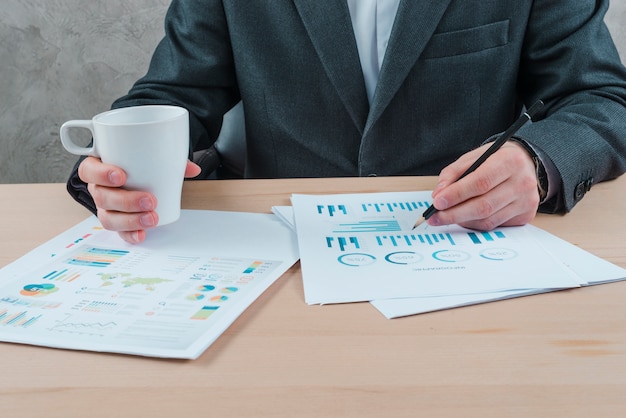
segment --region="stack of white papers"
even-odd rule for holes
[[[244,213],[184,210],[178,222],[149,231],[148,239],[140,245],[130,245],[122,241],[116,233],[103,230],[96,218],[91,217],[0,270],[0,340],[61,348],[192,359],[198,357],[256,298],[298,260],[297,247],[294,232],[272,215]]]
[[[487,232],[472,231],[458,226],[433,227],[423,224],[414,230],[415,221],[431,203],[429,192],[322,195],[292,195],[292,207],[276,207],[272,210],[285,222],[294,226],[297,231],[306,302],[310,304],[324,304],[369,301],[386,317],[391,318],[509,298],[625,279],[626,270],[603,260],[538,228],[531,226],[501,228]]]

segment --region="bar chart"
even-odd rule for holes
[[[123,250],[89,247],[83,251],[76,254],[66,262],[69,264],[90,267],[99,267],[104,268],[109,266],[121,259],[123,257],[129,254],[129,251]]]
[[[364,213],[372,212],[380,214],[381,213],[392,213],[400,211],[417,212],[424,211],[430,206],[430,202],[426,201],[394,201],[390,202],[362,203],[361,207]]]
[[[399,223],[396,219],[389,219],[385,220],[367,220],[350,223],[338,223],[333,231],[335,233],[347,233],[370,232],[392,232],[401,231],[402,229]]]
[[[378,246],[383,247],[389,246],[394,247],[406,246],[410,247],[418,245],[426,245],[431,246],[444,243],[454,246],[456,244],[454,239],[450,233],[434,233],[432,234],[410,234],[388,235],[376,235],[375,238]]]
[[[0,326],[9,326],[16,327],[27,328],[31,326],[38,321],[41,316],[41,314],[33,316],[29,316],[27,311],[10,312],[7,308],[2,308],[0,311]]]

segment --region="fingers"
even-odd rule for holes
[[[129,231],[119,232],[118,235],[125,241],[131,244],[138,244],[142,242],[146,239],[146,231],[144,230],[138,230],[136,231]]]
[[[87,184],[88,190],[93,199],[97,209],[97,215],[102,225],[106,229],[118,232],[120,237],[129,243],[136,244],[144,241],[146,237],[146,230],[155,227],[158,223],[158,216],[155,210],[158,203],[154,195],[147,192],[127,190],[121,188],[126,182],[126,173],[117,166],[102,163],[98,158],[88,157],[80,163],[78,170],[79,178]],[[200,173],[202,168],[188,160],[185,172],[185,177],[197,177]]]
[[[158,222],[158,214],[154,211],[157,202],[153,195],[144,192],[132,191],[116,188],[111,188],[90,184],[89,189],[97,208],[97,215],[102,225],[106,229],[119,232],[120,237],[129,243],[136,244],[144,241],[146,236],[145,230],[157,226]]]
[[[126,175],[124,171],[118,167],[102,163],[101,160],[94,157],[86,157],[81,163],[78,168],[78,174],[80,179],[87,184],[96,184],[111,187],[120,187],[124,185],[126,181]]]
[[[88,184],[88,190],[93,199],[97,209],[97,215],[102,225],[106,229],[119,232],[121,238],[130,243],[139,243],[145,240],[146,235],[145,230],[154,227],[158,224],[158,216],[155,211],[158,202],[152,193],[126,190],[119,187],[125,185],[126,175],[119,167],[105,164],[96,158],[88,157],[79,166],[79,177]]]
[[[536,215],[539,197],[536,189],[525,192],[508,189],[505,185],[501,185],[484,196],[471,199],[444,211],[439,211],[428,220],[429,224],[436,225],[458,224],[467,228],[482,230],[491,230],[499,226],[510,226],[523,225],[533,220]]]
[[[79,166],[78,170],[79,178],[84,182],[88,184],[96,184],[111,187],[119,187],[124,185],[126,181],[126,175],[124,171],[118,167],[102,163],[99,159],[92,157],[86,157]],[[191,161],[187,161],[187,165],[184,173],[185,178],[192,178],[198,176],[201,172],[201,167]]]
[[[443,170],[438,185],[433,193],[433,205],[439,210],[427,221],[431,226],[457,224],[474,229],[489,230],[499,226],[521,225],[530,222],[536,214],[539,203],[536,174],[533,161],[524,148],[515,143],[507,143],[472,173],[455,182],[455,176],[459,176],[481,155],[485,148],[480,148],[463,156],[457,161]]]
[[[122,238],[129,242],[134,243],[142,242],[145,238],[145,229],[154,228],[158,223],[158,216],[154,210],[157,205],[156,198],[150,193],[138,191],[130,191],[119,188],[114,188],[92,184],[88,184],[88,188],[97,207],[97,215],[103,227],[109,230],[121,232],[132,232],[135,234],[120,234]]]
[[[195,162],[188,161],[187,164],[184,177],[187,178],[191,178],[196,177],[201,174],[201,167],[194,163]]]
[[[104,228],[115,231],[130,231],[151,228],[158,224],[158,216],[154,210],[156,207],[156,200],[149,194],[142,192],[130,192],[120,189],[110,189],[94,186],[95,193],[91,192],[98,210],[97,214]],[[112,201],[120,201],[119,205],[108,205]],[[124,211],[119,209],[124,207]]]

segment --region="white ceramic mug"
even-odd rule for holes
[[[164,225],[176,221],[180,216],[181,196],[185,170],[189,151],[189,118],[188,111],[181,107],[162,105],[147,105],[115,109],[96,115],[90,120],[71,120],[64,123],[60,130],[61,141],[66,150],[73,154],[98,157],[105,163],[117,166],[126,171],[127,179],[124,189],[147,191],[155,195],[157,202],[158,225]],[[70,128],[84,128],[91,131],[93,138],[92,147],[85,147],[75,144],[69,133]]]

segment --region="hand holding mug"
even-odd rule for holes
[[[121,234],[126,241],[139,242],[145,238],[145,234],[135,234],[149,227],[173,222],[179,218],[182,187],[184,177],[197,175],[200,168],[187,161],[189,148],[189,130],[188,113],[185,109],[173,106],[139,106],[113,110],[96,115],[92,120],[79,120],[66,122],[61,128],[61,139],[64,146],[70,153],[95,157],[84,160],[78,170],[82,180],[89,183],[89,189],[99,210],[99,216],[106,228],[121,231],[134,231],[135,235]],[[80,147],[70,138],[69,131],[73,127],[89,129],[93,136],[93,145],[89,147]]]

